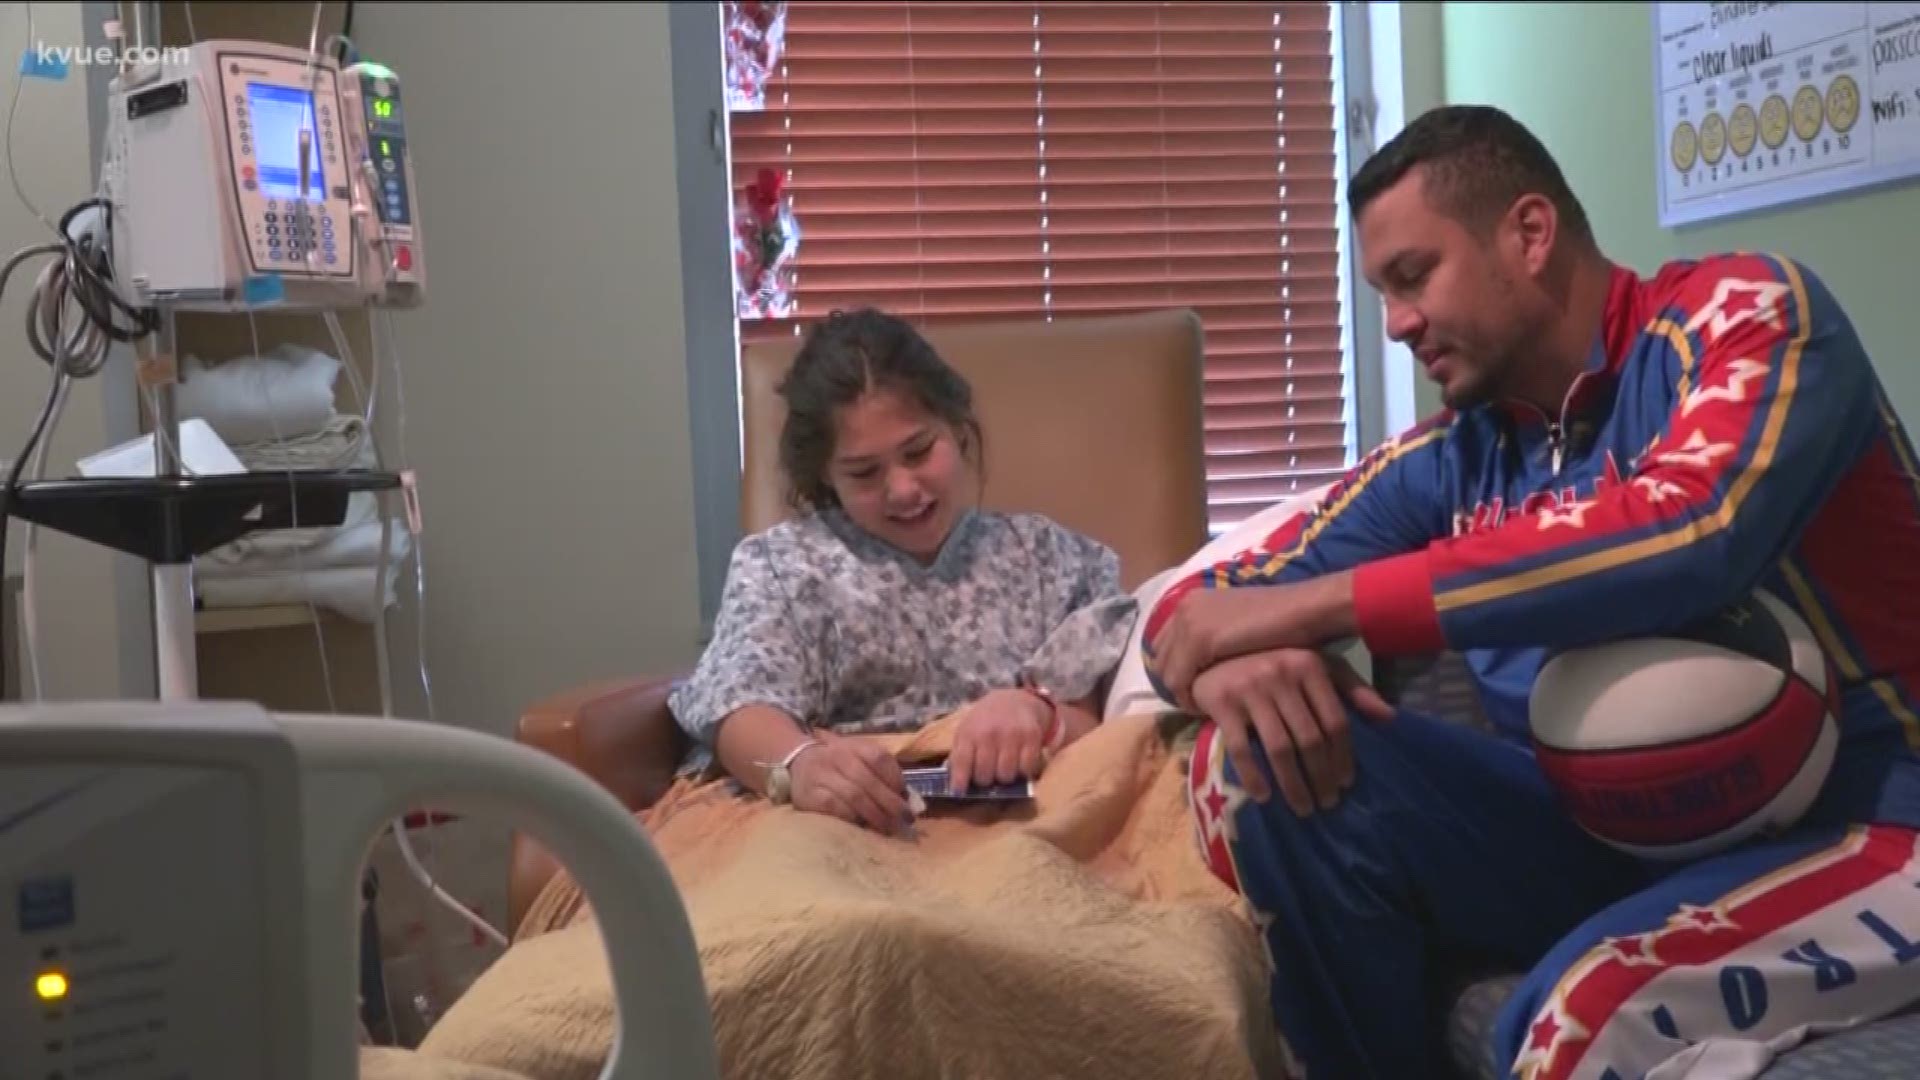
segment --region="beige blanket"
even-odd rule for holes
[[[1208,873],[1196,849],[1184,795],[1187,723],[1141,714],[1109,721],[1051,762],[1030,805],[936,809],[920,819],[914,838],[889,839],[828,818],[733,794],[725,783],[684,781],[642,818],[682,890],[702,958],[723,1070],[728,1077],[854,1080],[925,1076],[1220,1080],[1282,1075],[1282,1050],[1270,1019],[1263,948],[1238,899]],[[497,1068],[538,1080],[593,1078],[603,1063],[612,1035],[611,986],[591,910],[564,874],[540,896],[513,946],[438,1023],[419,1052],[425,1059]],[[887,739],[904,761],[944,754],[955,717],[914,736]]]

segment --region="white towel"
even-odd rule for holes
[[[196,574],[194,584],[199,600],[208,608],[256,607],[309,602],[359,622],[372,623],[377,616],[380,602],[391,607],[395,601],[394,588],[397,567],[391,568],[378,604],[375,597],[376,568],[369,566],[319,569],[300,573],[289,570],[258,572],[235,575]]]
[[[354,414],[331,415],[313,430],[302,434],[288,434],[281,438],[231,445],[232,452],[252,471],[321,470],[374,467],[376,460],[364,419]]]
[[[254,533],[202,555],[196,562],[196,574],[224,577],[243,576],[254,573],[349,568],[373,569],[378,566],[382,526],[372,502],[373,496],[356,494],[353,498],[370,500],[364,504],[350,503],[349,516],[364,519],[338,529],[276,530]],[[410,557],[412,540],[404,521],[396,519],[389,528],[388,566],[396,566]],[[363,515],[356,515],[353,506],[362,504],[368,508]]]
[[[227,574],[243,572],[377,566],[379,548],[379,494],[360,491],[349,496],[344,518],[337,526],[264,530],[248,534],[202,555],[195,561],[198,572]],[[334,417],[321,429],[302,437],[261,444],[234,446],[234,453],[253,473],[375,467],[377,460],[362,417],[348,415]],[[410,539],[403,520],[395,520],[389,547],[391,561],[398,563],[410,553]]]
[[[334,387],[341,365],[339,359],[299,345],[284,344],[261,356],[240,356],[210,367],[192,354],[182,359],[182,379],[175,388],[175,402],[180,418],[202,417],[230,445],[261,443],[307,435],[324,428],[335,412]]]

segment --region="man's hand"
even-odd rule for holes
[[[1212,665],[1241,656],[1273,649],[1313,649],[1353,632],[1351,574],[1341,573],[1292,584],[1194,590],[1179,600],[1171,617],[1150,643],[1155,672],[1177,706],[1195,711],[1194,681]]]
[[[961,793],[974,783],[1009,783],[1038,776],[1044,764],[1044,739],[1052,719],[1050,706],[1038,696],[1021,690],[1000,690],[987,694],[974,703],[958,726],[948,761],[951,791]]]
[[[1237,657],[1207,668],[1192,685],[1198,711],[1214,722],[1242,785],[1257,802],[1267,802],[1271,794],[1254,755],[1250,733],[1257,733],[1289,807],[1301,816],[1332,807],[1355,778],[1345,701],[1370,719],[1383,722],[1393,719],[1393,708],[1343,660],[1305,649],[1280,649]]]

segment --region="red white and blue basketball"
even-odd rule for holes
[[[1762,591],[1710,618],[1675,634],[1618,641],[1559,653],[1545,664],[1530,695],[1530,721],[1536,757],[1577,823],[1592,835],[1633,855],[1658,860],[1691,860],[1788,827],[1805,813],[1829,773],[1838,739],[1833,676],[1827,659],[1806,623],[1786,604]]]

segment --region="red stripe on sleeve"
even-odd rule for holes
[[[1427,554],[1421,550],[1361,565],[1353,573],[1353,601],[1356,620],[1363,643],[1376,655],[1385,656],[1433,653],[1447,648],[1434,600],[1433,581]]]
[[[1185,596],[1199,588],[1205,571],[1178,580],[1162,592],[1151,610],[1143,634],[1143,640],[1150,648]]]

